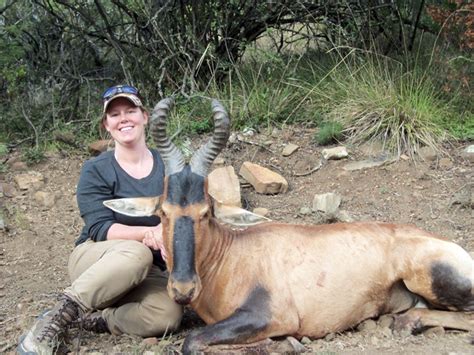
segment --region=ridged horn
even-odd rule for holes
[[[192,157],[189,164],[193,172],[199,175],[206,177],[211,164],[226,144],[230,134],[230,119],[224,107],[219,101],[214,99],[212,102],[212,107],[214,123],[214,133],[210,140],[196,152]]]
[[[154,108],[152,113],[150,127],[152,137],[163,160],[165,165],[165,174],[168,176],[178,172],[182,170],[185,164],[184,157],[177,147],[173,144],[166,134],[167,118],[169,111],[173,104],[173,98],[166,98],[159,101]]]

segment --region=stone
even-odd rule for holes
[[[312,340],[308,337],[304,336],[301,340],[301,343],[305,345],[311,344],[312,342]]]
[[[283,193],[287,191],[288,187],[288,183],[282,176],[275,172],[269,169],[253,163],[247,161],[242,164],[239,174],[252,185],[255,189],[257,193],[266,194],[274,194]]]
[[[41,173],[33,171],[31,171],[31,172],[14,176],[14,180],[18,186],[20,190],[28,190],[37,189],[44,185],[44,177]]]
[[[106,139],[108,140],[98,140],[93,142],[88,145],[88,150],[91,155],[96,156],[103,152],[107,151],[109,148],[114,146],[114,141],[112,140]]]
[[[465,153],[474,154],[474,144],[472,145],[470,145],[463,150]]]
[[[438,164],[440,169],[444,170],[448,170],[452,168],[453,166],[453,162],[448,158],[441,158]]]
[[[16,190],[14,186],[10,184],[4,183],[0,183],[3,194],[3,196],[10,198],[14,197],[16,194]]]
[[[393,322],[393,317],[389,315],[383,315],[380,317],[379,318],[377,323],[380,328],[388,328],[392,326]]]
[[[423,160],[428,161],[434,161],[437,159],[438,155],[437,151],[433,148],[428,146],[424,146],[419,149],[418,154]]]
[[[439,326],[434,326],[436,327],[432,327],[426,330],[424,333],[425,336],[433,337],[437,337],[442,336],[445,334],[445,330],[443,327]]]
[[[371,319],[369,319],[361,323],[357,326],[357,330],[361,332],[374,332],[377,327],[377,325],[375,321]]]
[[[264,217],[268,215],[269,214],[269,210],[266,208],[260,207],[254,208],[252,212],[256,214]]]
[[[213,166],[217,168],[218,167],[223,167],[225,164],[225,159],[219,156],[213,161]]]
[[[229,206],[241,207],[241,201],[240,186],[238,178],[232,166],[228,166],[215,169],[208,175],[208,192],[213,198],[221,204]]]
[[[340,159],[347,158],[349,154],[345,146],[341,146],[339,147],[323,149],[321,153],[324,159],[329,160],[336,160]]]
[[[474,196],[473,192],[474,188],[474,184],[466,184],[454,194],[451,200],[451,205],[455,205],[458,204],[462,206],[460,207],[469,207],[474,208]]]
[[[157,345],[159,343],[159,339],[156,337],[151,337],[143,339],[142,343],[148,345]]]
[[[319,211],[327,213],[335,213],[338,209],[341,202],[341,195],[334,193],[326,193],[324,194],[319,194],[315,195],[313,199],[312,210],[315,211]]]
[[[347,164],[342,168],[347,171],[352,171],[359,170],[381,166],[393,161],[393,160],[386,157],[382,157],[375,159],[371,159],[353,162],[351,162]]]
[[[37,191],[34,195],[35,200],[42,206],[49,208],[55,205],[56,197],[54,193],[47,192],[43,191]]]
[[[20,171],[24,171],[28,170],[28,167],[26,163],[22,161],[16,161],[11,164],[10,165],[10,170],[15,172]]]
[[[54,131],[54,136],[55,140],[65,143],[72,146],[75,146],[76,139],[76,135],[72,132],[64,131],[66,132],[57,131],[55,133]]]
[[[472,163],[474,163],[474,145],[470,145],[463,149],[460,155],[461,155],[461,157],[468,161]]]
[[[281,134],[281,130],[275,127],[272,129],[271,136],[271,137],[276,138],[280,136]]]
[[[340,210],[336,215],[336,219],[341,222],[346,223],[354,222],[354,218],[348,212],[344,210]]]
[[[291,155],[299,149],[299,146],[291,143],[288,143],[284,148],[282,152],[282,155],[286,157]]]
[[[311,212],[313,212],[311,208],[307,207],[301,207],[299,211],[300,214],[303,215],[309,215],[313,213]]]

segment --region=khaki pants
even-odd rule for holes
[[[167,273],[162,271],[156,266],[152,264],[153,260],[152,254],[149,248],[137,241],[121,240],[112,240],[99,242],[89,241],[85,242],[76,247],[70,256],[68,266],[69,274],[72,284],[65,290],[65,294],[78,303],[84,311],[101,310],[110,330],[114,334],[126,333],[146,337],[156,336],[176,329],[179,325],[182,315],[182,307],[169,298],[166,287],[167,283]]]

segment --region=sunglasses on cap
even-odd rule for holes
[[[102,97],[103,101],[106,101],[119,94],[125,93],[126,94],[131,94],[140,97],[138,90],[138,89],[132,86],[126,85],[117,85],[107,89],[103,94]]]

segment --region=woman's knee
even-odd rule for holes
[[[171,332],[175,331],[179,328],[181,321],[183,312],[182,307],[177,304],[173,302],[174,303],[164,304],[160,305],[160,307],[153,307],[144,319],[144,323],[143,334],[140,335],[144,337],[157,336]]]
[[[111,253],[116,253],[121,255],[130,261],[130,265],[133,265],[140,269],[146,268],[148,270],[150,269],[153,263],[153,255],[150,248],[141,243],[137,241],[130,240],[124,240],[119,243],[108,251]]]

